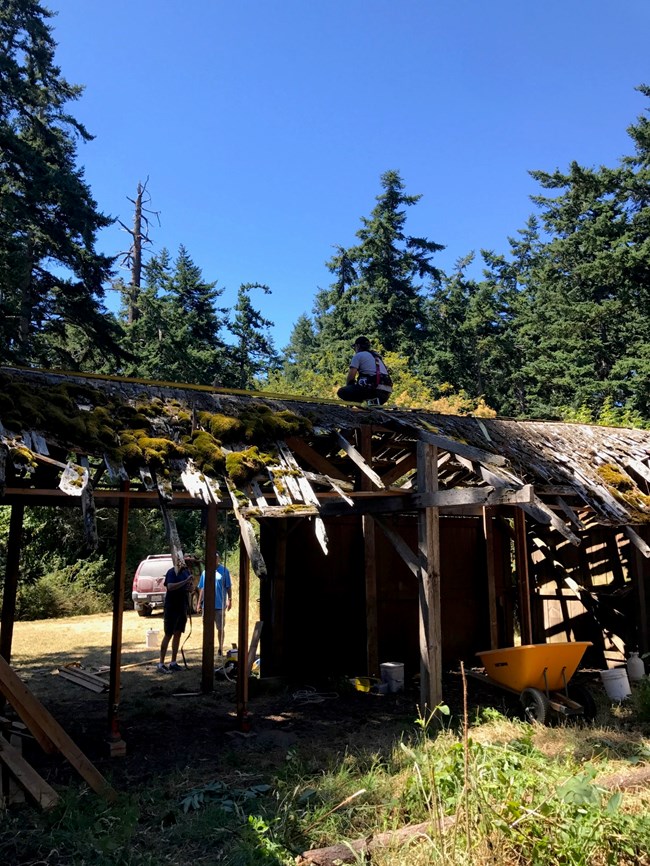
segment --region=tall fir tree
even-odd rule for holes
[[[55,62],[55,44],[48,21],[53,15],[36,0],[6,0],[0,7],[0,226],[0,351],[2,359],[25,364],[74,364],[74,329],[87,335],[97,349],[110,353],[117,352],[118,325],[103,307],[104,284],[110,274],[112,259],[97,253],[95,246],[98,231],[112,222],[99,211],[81,169],[76,166],[77,140],[88,141],[92,136],[67,110],[66,105],[79,97],[82,88],[67,83]]]
[[[230,352],[232,364],[227,386],[244,389],[258,386],[260,377],[267,377],[279,368],[280,362],[279,356],[275,349],[269,329],[273,326],[273,322],[267,319],[252,305],[250,294],[255,288],[269,295],[271,291],[265,284],[249,283],[240,286],[236,305],[234,309],[234,318],[229,327],[236,341]]]
[[[223,290],[216,288],[216,282],[205,282],[200,268],[194,263],[185,247],[181,246],[174,262],[165,248],[145,265],[145,284],[139,295],[139,315],[132,324],[125,323],[126,338],[135,358],[123,368],[125,373],[153,379],[198,384],[210,384],[223,378],[224,372],[229,368],[228,351],[220,333],[226,322],[226,310],[215,305]]]

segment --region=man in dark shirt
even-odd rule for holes
[[[177,662],[177,656],[181,635],[185,629],[189,607],[189,598],[188,594],[192,588],[192,575],[189,569],[184,565],[178,571],[173,566],[166,574],[164,583],[167,589],[164,604],[164,636],[161,643],[160,652],[160,660],[157,666],[158,671],[164,673],[182,670],[181,666]],[[171,656],[171,662],[169,666],[165,666],[165,657],[170,640],[172,641]]]

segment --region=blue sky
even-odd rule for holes
[[[240,282],[268,283],[273,295],[254,295],[253,302],[273,321],[276,346],[283,347],[299,314],[310,313],[315,292],[332,280],[325,266],[336,245],[353,245],[361,217],[369,215],[380,192],[379,176],[388,169],[398,169],[410,194],[422,194],[422,200],[408,211],[407,231],[447,246],[434,261],[446,270],[469,251],[487,247],[502,252],[533,209],[528,197],[539,190],[527,171],[563,169],[574,159],[585,165],[612,165],[632,148],[625,129],[649,106],[635,87],[649,82],[650,3],[646,0],[492,0],[184,0],[42,0],[52,10],[58,62],[66,78],[87,88],[72,110],[96,139],[79,147],[79,161],[101,210],[130,224],[136,184],[148,177],[153,209],[160,212],[161,225],[151,225],[155,249],[185,246],[207,280],[218,280],[224,305],[233,305]],[[128,246],[128,236],[116,226],[102,233],[98,247],[112,255]]]

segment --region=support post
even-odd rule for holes
[[[498,648],[498,623],[496,589],[495,562],[494,525],[494,509],[489,507],[483,507],[483,527],[486,546],[489,618],[490,630],[490,648],[494,649]]]
[[[275,676],[286,673],[285,641],[286,565],[288,528],[286,519],[282,519],[277,522],[277,528],[275,532],[275,541],[276,545],[272,580],[262,581],[264,591],[266,592],[270,609],[260,613],[260,617],[266,621],[270,621],[270,628],[263,631],[261,639],[261,671],[263,676]],[[267,654],[270,659],[267,663]]]
[[[248,678],[246,670],[246,664],[248,649],[248,613],[250,590],[250,560],[242,538],[240,542],[239,577],[238,620],[238,663],[237,668],[238,672],[236,688],[238,729],[243,732],[249,731],[250,725],[247,715],[248,695]]]
[[[119,729],[119,714],[121,667],[122,630],[123,620],[127,546],[128,538],[129,498],[126,494],[119,502],[118,511],[115,567],[114,576],[112,630],[110,658],[109,693],[108,728],[108,737],[109,753],[111,758],[126,755],[126,746]],[[120,488],[123,493],[128,494],[129,480],[121,482]]]
[[[377,676],[379,672],[378,629],[376,554],[376,536],[374,519],[368,515],[362,515],[362,528],[364,543],[364,567],[366,611],[367,663],[367,671],[369,676]],[[361,454],[369,466],[372,462],[372,428],[364,425],[361,429]],[[373,483],[367,475],[361,474],[361,491],[373,490]]]
[[[647,582],[650,577],[650,560],[646,559],[636,545],[630,544],[629,562],[633,576],[636,599],[636,618],[637,648],[640,654],[647,653],[650,648],[650,642],[648,632],[648,601]],[[647,539],[647,535],[641,527],[637,527],[642,538]]]
[[[215,610],[216,577],[217,519],[217,509],[215,503],[210,503],[207,508],[207,513],[205,537],[205,554],[203,612],[202,661],[201,690],[206,695],[214,690],[214,640],[215,628],[214,624]]]
[[[527,543],[526,534],[526,521],[523,509],[515,508],[515,561],[519,588],[520,610],[521,641],[523,645],[533,643],[531,606]]]
[[[421,685],[420,702],[422,713],[432,712],[442,701],[442,641],[440,607],[440,547],[439,508],[427,507],[420,511],[418,527],[421,572],[419,584],[419,620]],[[438,448],[420,441],[417,446],[417,475],[419,492],[432,493],[438,489]]]
[[[24,506],[21,502],[12,505],[7,550],[0,632],[0,655],[10,664],[16,606],[16,602],[20,564],[20,558],[22,543]]]

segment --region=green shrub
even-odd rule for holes
[[[29,620],[55,618],[103,612],[111,609],[112,601],[109,589],[113,579],[104,558],[93,561],[81,560],[73,565],[64,566],[49,572],[31,585],[21,585],[17,597],[17,620]]]

